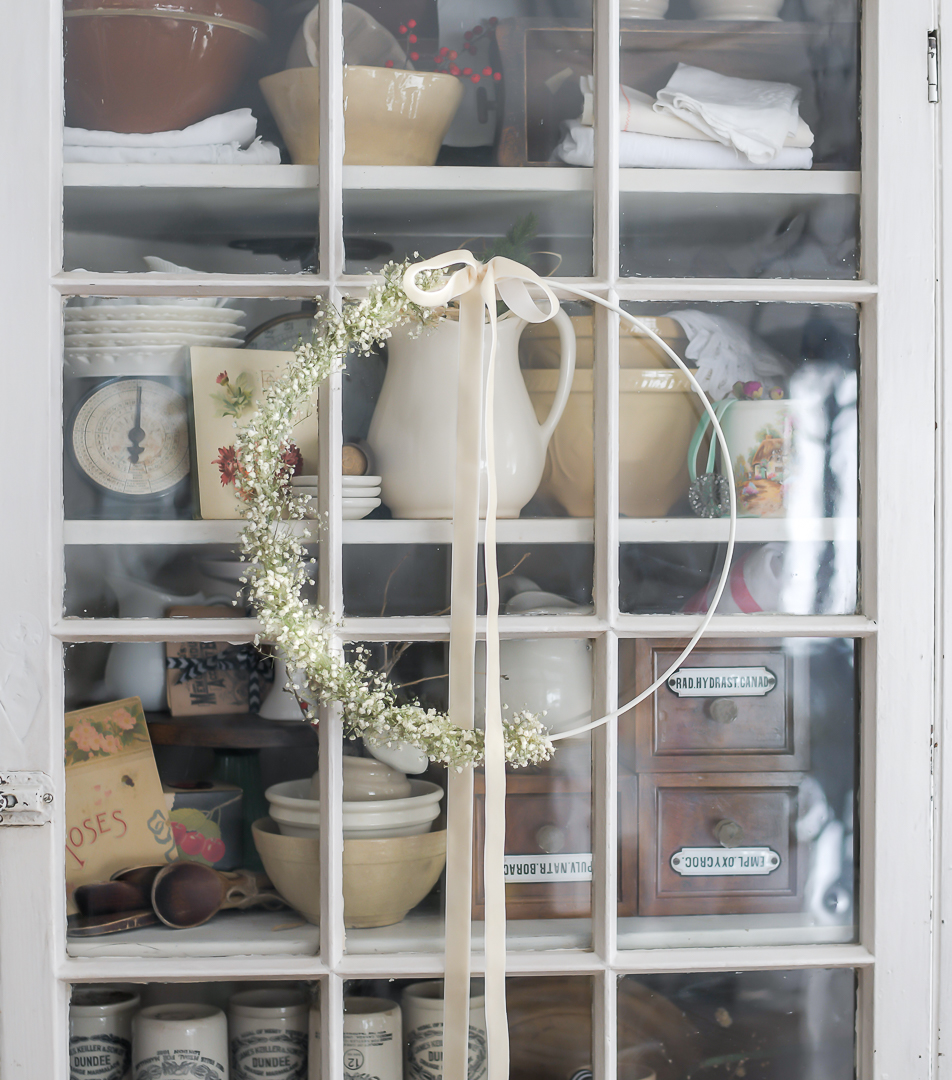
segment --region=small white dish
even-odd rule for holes
[[[235,345],[233,338],[206,334],[174,333],[150,333],[128,334],[96,333],[74,334],[67,332],[65,338],[67,347],[101,347],[106,348],[140,346],[186,345],[231,347]]]
[[[619,0],[619,13],[621,19],[664,19],[669,5],[669,0]]]
[[[164,298],[155,298],[159,302],[153,303],[146,299],[129,299],[129,303],[110,300],[97,305],[83,306],[66,306],[65,315],[68,322],[96,321],[123,322],[141,319],[159,319],[176,322],[201,321],[231,323],[236,322],[245,316],[246,312],[233,308],[212,308],[204,306],[197,312],[193,304],[181,305]]]
[[[306,475],[296,475],[291,478],[292,486],[299,487],[312,487],[316,488],[318,483],[318,476],[315,474],[310,474]]]
[[[342,520],[359,520],[365,517],[375,509],[381,505],[381,499],[377,498],[376,499],[360,500],[344,500],[342,503],[341,516]]]
[[[67,336],[80,336],[99,334],[110,334],[117,338],[144,333],[177,334],[196,334],[220,337],[234,337],[244,333],[245,326],[237,323],[200,320],[179,320],[147,319],[146,318],[119,322],[107,320],[66,320],[65,331]]]
[[[784,0],[692,0],[692,6],[697,18],[706,21],[753,21],[772,22],[781,21],[779,16]]]
[[[410,782],[405,774],[374,758],[360,758],[346,755],[342,760],[343,801],[365,803],[408,799],[413,795]],[[309,795],[312,800],[319,800],[320,789],[319,772],[315,772],[310,781]]]
[[[425,771],[429,763],[429,759],[423,751],[408,743],[402,742],[395,742],[389,745],[382,742],[376,742],[365,735],[362,740],[365,748],[374,758],[395,769],[406,774],[418,774]]]
[[[342,494],[343,500],[362,499],[373,499],[378,498],[381,494],[381,487],[373,487],[375,488],[352,489],[344,488]]]
[[[345,475],[342,481],[342,485],[345,489],[349,487],[355,488],[378,487],[382,484],[382,478],[378,476],[367,475],[361,476]]]
[[[131,346],[110,348],[90,347],[66,347],[64,357],[64,368],[67,374],[76,377],[90,377],[128,375],[151,375],[160,376],[183,375],[189,354],[188,346],[175,345],[159,347],[145,347]]]

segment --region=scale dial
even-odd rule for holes
[[[117,378],[96,387],[82,399],[73,416],[68,438],[74,459],[81,472],[97,487],[114,495],[134,499],[158,498],[171,493],[189,473],[189,444],[186,399],[168,384],[149,378]]]

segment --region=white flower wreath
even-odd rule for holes
[[[242,553],[251,564],[247,578],[251,599],[263,628],[263,639],[275,643],[284,655],[289,671],[296,671],[316,701],[341,703],[345,733],[353,737],[368,736],[380,744],[408,743],[422,750],[430,759],[457,768],[478,764],[483,758],[484,736],[482,730],[458,728],[445,714],[413,702],[400,704],[387,678],[367,665],[367,651],[358,645],[352,662],[330,648],[331,625],[326,613],[300,596],[306,580],[304,541],[286,521],[304,519],[307,498],[294,496],[289,480],[292,468],[283,457],[292,439],[294,414],[302,404],[313,400],[320,383],[342,367],[351,348],[364,355],[388,338],[392,328],[413,322],[425,327],[440,321],[440,312],[409,301],[402,284],[408,262],[385,267],[383,284],[372,287],[364,300],[345,303],[341,312],[328,302],[321,305],[315,337],[299,345],[284,375],[268,387],[258,411],[236,437],[237,472],[235,482],[247,523],[241,533]],[[506,760],[518,767],[549,760],[554,747],[538,715],[520,711],[504,722]],[[417,277],[419,286],[438,285],[443,279],[439,271]],[[308,705],[308,719],[317,721],[313,707]]]

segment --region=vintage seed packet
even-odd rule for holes
[[[204,519],[240,519],[242,504],[235,492],[241,481],[234,448],[236,428],[244,428],[255,413],[266,386],[284,374],[292,352],[208,347],[191,347],[192,414],[194,466],[192,470],[193,483],[197,485],[199,516]],[[316,475],[318,471],[318,442],[317,398],[296,415],[292,445],[286,450],[295,475]]]
[[[66,806],[66,870],[68,909],[74,914],[73,891],[81,884],[108,880],[114,873],[135,866],[163,864],[177,859],[177,852],[140,698],[128,698],[67,713],[65,719]]]

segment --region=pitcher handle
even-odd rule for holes
[[[543,440],[543,450],[545,450],[568,402],[575,370],[576,354],[576,341],[574,329],[570,318],[561,307],[553,318],[560,340],[560,375],[553,402],[547,418],[539,427],[540,434]]]

